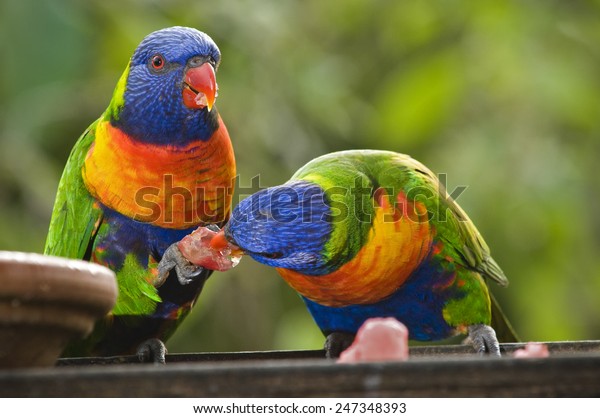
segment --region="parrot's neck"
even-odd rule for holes
[[[401,192],[397,197],[395,206],[391,204],[383,189],[378,189],[374,196],[376,207],[375,216],[366,242],[355,256],[335,271],[324,275],[308,275],[290,269],[278,268],[278,272],[290,286],[303,296],[322,305],[336,307],[349,305],[374,303],[394,293],[412,274],[431,250],[434,231],[432,231],[428,222],[415,219],[412,213],[426,213],[419,208],[415,209]]]
[[[91,194],[106,206],[132,219],[165,228],[184,229],[203,223],[220,223],[225,221],[229,215],[235,174],[235,164],[233,151],[226,128],[219,118],[219,127],[208,141],[192,141],[184,147],[149,144],[134,140],[107,121],[100,121],[97,126],[95,140],[87,155],[82,173],[85,184]]]

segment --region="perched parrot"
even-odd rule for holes
[[[82,135],[73,148],[60,181],[45,247],[45,254],[88,260],[107,266],[116,273],[119,293],[117,303],[110,314],[98,322],[90,336],[83,340],[70,343],[62,356],[117,355],[137,352],[142,359],[164,362],[164,343],[190,311],[211,271],[196,267],[187,262],[174,244],[197,227],[208,224],[222,224],[229,218],[236,169],[232,146],[228,132],[214,104],[218,89],[215,74],[221,59],[219,48],[208,35],[195,29],[183,27],[171,27],[151,33],[139,44],[119,80],[107,109]]]
[[[392,316],[406,325],[412,340],[431,341],[467,333],[477,352],[500,355],[498,338],[490,323],[498,330],[501,341],[517,340],[514,331],[489,293],[486,278],[503,286],[508,284],[507,278],[491,256],[488,247],[472,222],[427,167],[406,155],[393,152],[373,150],[350,150],[321,156],[301,167],[286,184],[264,189],[239,203],[223,230],[224,237],[258,262],[275,267],[284,280],[300,294],[317,324],[326,336],[325,348],[329,357],[337,357],[353,340],[358,329],[368,318]]]

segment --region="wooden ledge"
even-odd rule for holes
[[[359,396],[378,397],[600,397],[600,341],[547,342],[551,353],[550,358],[534,359],[515,359],[508,354],[524,344],[502,344],[502,350],[506,355],[501,358],[489,358],[473,355],[469,346],[432,346],[411,348],[411,360],[404,362],[370,363],[347,365],[324,359],[322,350],[300,351],[228,353],[173,354],[168,356],[166,366],[131,364],[135,357],[120,357],[85,359],[61,359],[59,367],[44,369],[26,369],[0,372],[0,396],[7,397],[355,397]]]

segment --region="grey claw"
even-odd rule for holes
[[[186,285],[194,281],[195,278],[201,274],[204,270],[203,268],[194,265],[188,262],[188,264],[176,264],[175,268],[179,281],[182,285]]]
[[[145,341],[140,344],[137,350],[137,357],[141,363],[151,363],[163,365],[166,364],[165,357],[167,353],[167,349],[162,341],[156,338],[152,338]]]
[[[220,232],[221,228],[218,225],[214,224],[205,225],[207,226],[205,227],[213,232]]]
[[[348,333],[344,332],[333,332],[328,334],[326,338],[325,345],[326,358],[338,358],[342,352],[350,346],[354,340],[355,334]]]
[[[158,274],[157,281],[153,284],[157,287],[163,284],[172,269],[175,269],[180,284],[186,285],[194,281],[194,279],[202,273],[204,269],[191,263],[183,256],[176,243],[174,243],[167,248],[158,266]]]
[[[499,343],[496,336],[494,329],[487,325],[481,324],[478,324],[469,326],[469,339],[478,354],[482,355],[487,354],[499,357],[501,356]]]

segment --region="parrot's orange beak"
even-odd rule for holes
[[[244,255],[243,250],[237,246],[228,242],[225,236],[223,229],[217,233],[211,240],[209,246],[215,250],[222,250],[229,247],[232,256],[240,256]]]
[[[200,109],[207,107],[210,112],[218,95],[218,88],[214,68],[209,62],[202,65],[188,69],[185,75],[183,85],[183,99],[184,103],[188,108],[195,109]]]

